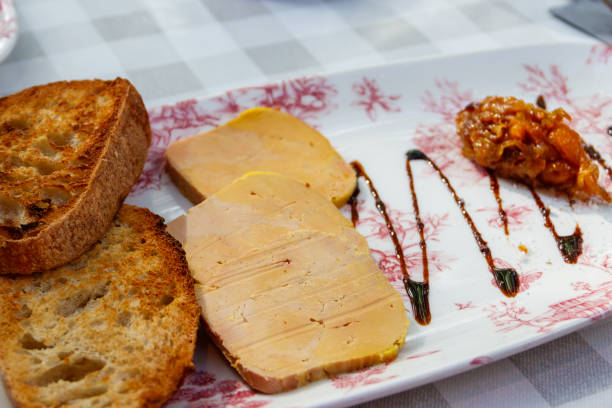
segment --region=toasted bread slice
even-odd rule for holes
[[[145,161],[151,136],[147,113],[139,93],[127,80],[117,79],[113,81],[92,80],[88,81],[58,82],[30,88],[13,95],[0,98],[0,274],[27,274],[59,266],[79,256],[104,234],[121,203],[141,172]]]
[[[60,406],[83,407],[157,407],[170,397],[191,367],[199,316],[199,308],[195,298],[193,285],[180,244],[165,232],[163,219],[142,208],[123,205],[104,237],[80,258],[66,265],[41,274],[0,277],[0,365],[7,390],[18,407],[56,407]]]
[[[248,109],[231,121],[208,132],[172,143],[166,151],[167,171],[172,180],[181,192],[196,205],[200,202],[247,172],[258,171],[267,171],[285,174],[303,182],[329,199],[338,207],[342,207],[350,197],[356,186],[356,174],[352,167],[348,165],[323,135],[297,118],[276,109],[261,107]]]
[[[391,286],[370,256],[367,242],[328,199],[296,180],[277,174],[258,172],[245,175],[188,211],[188,215],[170,223],[169,230],[183,242],[191,272],[196,281],[196,294],[209,332],[230,363],[253,388],[268,393],[276,393],[289,390],[324,377],[392,360],[403,345],[409,323],[401,297]]]

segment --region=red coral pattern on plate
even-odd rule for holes
[[[367,238],[373,238],[377,240],[370,240],[370,250],[373,257],[389,281],[402,296],[406,303],[408,300],[403,283],[403,274],[394,248],[377,246],[377,242],[389,244],[391,240],[387,226],[381,214],[375,209],[367,208],[364,201],[360,199],[358,207],[360,217],[357,225],[361,233]],[[416,222],[413,215],[385,206],[403,251],[406,264],[410,274],[414,276],[414,270],[422,268],[422,258]],[[447,213],[442,215],[426,215],[421,218],[424,224],[424,234],[426,241],[437,241],[439,234],[443,228],[449,227]],[[428,251],[428,260],[430,267],[430,272],[442,272],[448,269],[454,260],[453,256],[437,251]],[[418,280],[417,276],[413,277]]]
[[[473,305],[472,301],[469,301],[465,303],[460,303],[456,302],[455,305],[459,311],[460,310],[473,309],[477,309],[478,307],[474,305]]]
[[[436,79],[434,90],[427,90],[421,98],[424,111],[439,116],[440,121],[426,124],[418,123],[413,140],[416,146],[430,157],[443,171],[450,170],[453,175],[459,179],[461,184],[475,184],[485,179],[488,175],[482,168],[461,155],[462,143],[456,132],[455,117],[457,113],[473,100],[473,90],[461,90],[458,82],[445,79]]]
[[[350,391],[356,388],[379,383],[396,377],[396,375],[388,376],[380,376],[386,372],[388,365],[388,363],[365,368],[353,373],[340,375],[331,378],[332,385],[336,388]]]
[[[330,113],[338,107],[333,101],[338,92],[336,88],[327,78],[319,76],[303,77],[266,85],[233,90],[213,99],[221,105],[217,112],[235,115],[246,108],[260,106],[280,109],[316,127],[321,116]]]
[[[213,98],[212,100],[219,104],[221,106],[214,112],[224,115],[236,116],[248,107],[241,105],[239,97],[245,94],[249,89],[244,89],[240,89],[228,91],[221,95]]]
[[[584,266],[595,269],[602,272],[612,275],[612,254],[599,251],[595,250],[590,244],[587,243],[583,245],[583,252],[578,260],[578,264]]]
[[[542,333],[550,332],[556,325],[570,320],[587,318],[592,319],[600,319],[612,306],[612,280],[594,286],[586,282],[574,282],[571,286],[577,292],[583,292],[576,296],[550,305],[545,312],[533,315],[517,301],[503,301],[496,305],[492,305],[482,308],[488,313],[488,317],[501,332],[508,332],[523,327],[531,327]]]
[[[218,380],[214,374],[207,371],[196,371],[187,378],[185,383],[166,405],[166,407],[215,408],[231,407],[236,408],[257,408],[265,406],[269,404],[270,400],[253,399],[261,396],[247,386],[241,381],[228,379],[222,380]]]
[[[0,40],[9,38],[16,34],[16,25],[17,23],[15,17],[5,18],[3,14],[7,13],[7,10],[14,8],[9,0],[0,0]]]
[[[133,188],[131,194],[136,195],[148,189],[158,190],[162,187],[161,180],[165,161],[164,156],[166,150],[171,143],[181,139],[176,130],[194,129],[193,135],[206,128],[211,128],[218,125],[219,117],[202,109],[195,99],[178,102],[173,105],[168,105],[153,109],[149,111],[149,118],[151,126],[152,137],[147,159],[142,174]]]
[[[398,94],[385,94],[381,89],[376,79],[373,78],[363,77],[360,82],[355,82],[352,86],[353,92],[357,95],[357,99],[352,104],[353,106],[364,109],[367,115],[371,121],[376,121],[378,116],[378,108],[379,108],[386,112],[401,112],[400,106],[396,103],[402,96]]]
[[[607,64],[609,60],[612,60],[612,46],[607,45],[603,44],[597,44],[592,46],[590,53],[586,61],[586,64],[589,65],[597,63],[603,64]]]
[[[535,64],[531,65],[527,64],[523,65],[527,75],[526,80],[517,84],[524,91],[544,96],[550,109],[552,101],[557,103],[571,115],[572,119],[571,126],[584,136],[589,133],[603,134],[605,130],[607,121],[609,118],[606,114],[606,109],[612,107],[612,97],[602,95],[598,93],[590,95],[586,98],[579,98],[573,95],[570,88],[568,78],[557,65],[553,64],[549,66],[547,70]]]
[[[511,204],[503,207],[506,214],[509,229],[517,230],[527,222],[527,216],[534,210],[526,205]],[[487,223],[491,226],[497,228],[503,228],[503,223],[499,215],[499,208],[495,206],[481,208],[476,210],[477,213],[484,213],[488,215]]]
[[[436,79],[435,84],[437,91],[427,90],[421,98],[425,111],[441,115],[443,122],[453,124],[457,113],[465,107],[469,103],[474,101],[474,94],[472,90],[460,90],[458,81],[451,81],[447,79]]]
[[[338,107],[331,100],[337,93],[336,88],[325,77],[304,77],[252,89],[261,91],[259,95],[254,97],[253,101],[257,106],[261,106],[281,108],[286,112],[306,122],[316,121],[321,114],[326,114]]]

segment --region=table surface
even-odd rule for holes
[[[509,1],[463,0],[228,0],[17,0],[19,39],[14,51],[0,66],[0,96],[32,85],[64,79],[126,77],[135,84],[150,107],[193,97],[212,94],[229,89],[303,75],[319,74],[400,60],[546,43],[594,41],[585,35],[553,18],[547,9],[567,2],[562,0],[521,0]],[[595,407],[612,406],[612,320],[606,319],[593,326],[539,347],[465,373],[402,393],[361,405],[370,408],[397,406],[424,407]]]

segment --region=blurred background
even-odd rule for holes
[[[127,77],[137,86],[149,106],[282,78],[348,69],[406,59],[553,42],[592,41],[591,37],[554,18],[549,9],[570,4],[567,0],[518,0],[498,1],[476,0],[153,0],[18,0],[14,2],[17,13],[18,38],[15,47],[0,67],[0,94],[7,94],[35,84],[63,79]],[[10,4],[10,0],[0,0],[0,4]]]

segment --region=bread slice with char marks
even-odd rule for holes
[[[94,80],[59,82],[32,87],[15,94],[0,98],[0,274],[29,274],[59,266],[79,256],[104,234],[121,203],[142,171],[151,137],[148,116],[141,97],[137,91],[127,80],[118,78],[112,81]]]
[[[41,274],[0,277],[0,367],[9,394],[17,406],[24,407],[159,407],[170,397],[180,384],[185,374],[193,368],[192,361],[200,313],[183,251],[179,243],[166,233],[163,219],[142,208],[123,205],[104,237],[80,258],[66,265]]]

